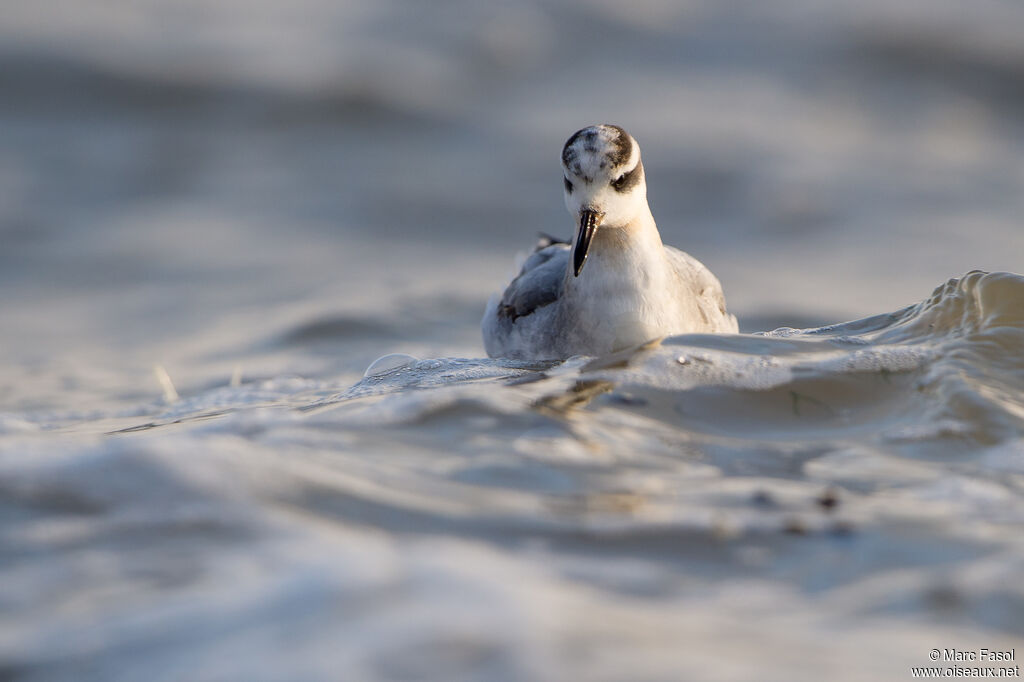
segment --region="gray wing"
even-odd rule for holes
[[[687,253],[670,246],[665,247],[668,258],[681,282],[692,290],[697,311],[708,326],[708,331],[733,333],[738,331],[737,318],[727,312],[725,296],[721,284],[715,275],[699,261]]]
[[[544,356],[551,349],[551,319],[556,310],[555,304],[561,294],[563,283],[569,260],[570,245],[543,238],[500,298],[494,295],[488,305],[482,323],[483,338],[486,351],[490,357],[533,358]]]
[[[537,310],[555,301],[559,296],[568,264],[570,247],[563,243],[550,244],[548,240],[542,240],[537,249],[529,256],[516,277],[505,290],[498,305],[497,316],[513,321],[531,314]]]

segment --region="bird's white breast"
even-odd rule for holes
[[[666,306],[662,293],[667,290],[669,273],[659,251],[638,252],[632,249],[606,243],[595,243],[588,261],[578,277],[567,273],[563,295],[560,301],[562,326],[567,332],[565,341],[577,348],[584,347],[588,354],[604,353],[645,342],[672,329],[677,312],[672,305]]]

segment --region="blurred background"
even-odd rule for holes
[[[1013,647],[1024,623],[1019,363],[1010,362],[1018,328],[961,343],[955,319],[928,345],[882,348],[803,341],[804,356],[777,339],[731,340],[750,353],[730,388],[695,391],[667,345],[662,351],[684,384],[637,401],[617,392],[571,415],[575,369],[515,388],[480,380],[513,372],[500,363],[436,362],[332,410],[302,411],[354,384],[374,359],[393,352],[427,358],[483,356],[478,323],[489,295],[502,290],[540,231],[569,237],[558,159],[564,140],[586,124],[617,123],[642,145],[652,209],[665,242],[689,251],[716,272],[744,331],[813,326],[898,310],[971,269],[1024,271],[1024,4],[1017,0],[775,0],[526,0],[519,2],[352,0],[0,0],[0,680],[574,679],[901,680],[936,647]],[[760,384],[800,361],[804,379],[764,392]],[[182,400],[153,376],[163,366]],[[797,389],[825,397],[800,404]]]
[[[0,34],[0,344],[0,407],[61,407],[137,398],[156,390],[149,368],[160,362],[186,391],[223,380],[239,365],[245,376],[356,376],[382,352],[482,356],[477,324],[488,295],[502,288],[539,230],[568,236],[571,226],[561,200],[558,155],[565,138],[584,125],[610,121],[626,127],[642,143],[653,211],[665,241],[697,255],[718,275],[744,330],[813,325],[889,311],[920,300],[938,283],[971,269],[1023,270],[1024,6],[1015,0],[870,0],[853,4],[794,0],[769,3],[700,0],[558,1],[503,3],[297,0],[291,3],[254,3],[249,0],[38,1],[4,3]]]

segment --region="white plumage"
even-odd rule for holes
[[[501,297],[491,297],[481,324],[487,355],[531,360],[564,359],[573,355],[600,355],[668,335],[705,332],[737,332],[736,318],[727,312],[723,291],[717,278],[696,259],[677,249],[663,245],[647,203],[643,167],[637,142],[619,126],[601,125],[581,129],[568,140],[562,152],[566,206],[579,226],[571,245],[543,238]]]

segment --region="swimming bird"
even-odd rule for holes
[[[492,296],[482,321],[483,340],[488,356],[528,360],[556,360],[578,355],[601,355],[671,334],[738,331],[736,318],[728,313],[720,281],[697,259],[671,246],[664,246],[647,202],[644,169],[637,140],[617,125],[594,125],[575,132],[564,145],[561,156],[565,204],[577,229],[571,243],[543,237],[500,297]]]

